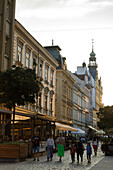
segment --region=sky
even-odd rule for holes
[[[90,54],[92,50],[92,39],[94,39],[94,52],[96,53],[96,57],[98,66],[98,73],[99,79],[101,75],[103,90],[103,102],[105,106],[109,105],[113,105],[113,99],[112,101],[113,93],[113,80],[112,76],[113,72],[113,16],[113,0],[31,0],[16,0],[16,18],[35,38],[42,46],[52,46],[52,38],[54,41],[54,45],[58,45],[62,49],[61,53],[63,57],[66,57],[67,67],[71,72],[75,72],[77,70],[77,66],[81,66],[83,62],[86,62],[87,67],[88,66]]]

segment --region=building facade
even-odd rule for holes
[[[37,41],[32,36],[16,19],[15,21],[15,25],[14,44],[13,63],[14,65],[21,66],[25,68],[29,68],[33,69],[35,66],[36,75],[37,73],[38,77],[42,84],[41,87],[41,89],[36,100],[36,103],[33,105],[25,105],[23,108],[30,111],[34,111],[36,114],[40,116],[45,115],[45,120],[54,120],[55,118],[55,103],[56,83],[56,68],[58,65],[57,61],[55,60],[53,56],[49,54],[43,46]]]
[[[14,31],[14,27],[15,11],[15,0],[0,0],[0,70],[3,71],[4,71],[11,67],[13,58],[12,55],[13,57],[13,47]]]
[[[49,46],[45,47],[52,56],[58,61],[59,65],[56,70],[56,110],[56,118],[57,122],[66,124],[71,125],[72,125],[72,121],[73,117],[72,115],[73,101],[73,88],[74,80],[67,71],[66,58],[61,56],[60,52],[61,50],[59,46]]]
[[[34,68],[38,78],[41,83],[40,91],[38,94],[38,98],[34,99],[36,100],[35,104],[27,104],[24,106],[16,106],[15,113],[16,113],[15,118],[15,135],[18,131],[18,135],[22,136],[25,135],[30,135],[31,137],[31,131],[32,129],[39,130],[42,139],[47,138],[48,133],[53,133],[54,135],[54,130],[53,125],[55,125],[55,105],[56,83],[56,67],[58,67],[58,63],[50,53],[32,36],[16,19],[15,21],[14,38],[12,64],[10,65],[14,65],[25,68],[29,68],[33,69]],[[7,110],[2,107],[1,109],[0,107],[1,116],[5,123],[6,117],[10,120],[12,121],[12,112]]]

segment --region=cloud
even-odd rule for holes
[[[109,25],[113,25],[113,14],[112,5],[105,5],[106,0],[99,0],[97,1],[101,4],[95,3],[96,2],[93,0],[82,0],[76,0],[76,4],[74,0],[37,0],[29,1],[29,3],[28,4],[28,0],[24,0],[22,4],[21,5],[22,0],[18,0],[17,8],[19,8],[16,12],[16,17],[20,22],[26,26],[31,28],[32,26],[32,30],[59,30],[63,30],[81,28],[94,28],[106,26],[107,28]],[[94,3],[90,3],[90,2],[95,2]],[[108,2],[112,2],[110,1],[108,0]]]

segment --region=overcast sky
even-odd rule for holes
[[[31,0],[16,0],[16,18],[43,46],[47,46],[52,45],[52,38],[54,41],[54,45],[59,45],[62,50],[61,53],[65,58],[66,56],[68,70],[74,72],[77,70],[77,66],[81,66],[84,60],[88,66],[89,60],[89,55],[92,49],[92,45],[91,42],[94,38],[94,52],[95,50],[97,60],[99,77],[101,76],[103,88],[103,103],[106,105],[113,105],[113,80],[112,76],[113,72],[113,0]]]

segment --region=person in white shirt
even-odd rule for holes
[[[97,137],[94,137],[93,141],[92,144],[93,142],[93,147],[95,155],[96,157],[97,155],[98,143],[97,139],[95,138]]]
[[[54,141],[52,136],[51,134],[47,140],[47,161],[49,161],[49,158],[52,162],[53,154],[53,149],[55,149],[55,146]]]

